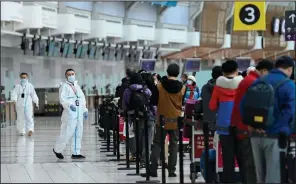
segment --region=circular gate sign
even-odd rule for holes
[[[248,4],[244,6],[243,6],[240,11],[239,13],[239,17],[242,23],[246,24],[247,25],[252,25],[257,23],[260,18],[260,11],[258,7],[252,4]]]

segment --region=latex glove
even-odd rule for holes
[[[76,112],[76,107],[73,105],[71,105],[70,108],[73,112]]]
[[[88,117],[88,112],[84,112],[83,117],[84,115],[84,119],[85,121]]]
[[[36,109],[39,110],[39,106],[40,105],[36,104]]]

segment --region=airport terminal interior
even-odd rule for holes
[[[1,183],[244,183],[296,183],[295,139],[296,129],[295,115],[296,3],[291,1],[157,1],[87,1],[83,2],[53,1],[1,1],[1,46],[0,111],[1,133]],[[258,156],[261,143],[265,145],[264,165]],[[269,88],[256,88],[256,78]],[[275,79],[274,75],[281,75],[284,81],[267,83]],[[267,110],[263,108],[266,99],[271,100]],[[232,129],[243,132],[244,136],[232,133]],[[220,121],[229,123],[221,128]],[[250,101],[252,94],[256,99]],[[225,83],[235,81],[230,85]]]

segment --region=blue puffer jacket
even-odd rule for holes
[[[274,116],[274,122],[272,126],[266,129],[266,133],[269,134],[277,134],[281,132],[283,132],[289,135],[291,133],[291,129],[293,126],[292,124],[294,119],[295,109],[295,86],[294,82],[291,80],[281,85],[275,92],[275,104],[273,116]],[[288,76],[281,71],[277,69],[273,69],[267,76],[265,76],[266,81],[273,86],[274,86],[286,78]],[[242,110],[242,105],[244,102],[244,97],[241,103],[241,113],[245,113]],[[253,85],[257,83],[258,81],[259,80],[255,81]]]

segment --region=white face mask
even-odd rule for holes
[[[187,82],[188,85],[192,85],[193,83],[193,81],[189,80]]]

